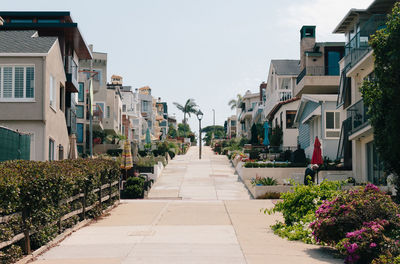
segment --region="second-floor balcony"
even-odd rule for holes
[[[72,56],[69,56],[68,59],[68,63],[66,67],[66,76],[67,80],[66,85],[66,90],[72,92],[77,92],[79,91],[78,76],[78,66],[76,62],[74,61]]]
[[[93,130],[95,131],[102,130],[104,129],[103,124],[103,120],[104,114],[102,109],[99,105],[95,105],[93,109],[93,114],[92,118]],[[89,111],[86,116],[87,116],[87,119],[89,119]],[[89,125],[89,121],[87,124]]]
[[[247,109],[241,113],[240,119],[243,120],[247,119],[251,119],[253,115],[253,108],[249,108]]]
[[[349,67],[349,68],[353,67],[372,50],[368,43],[371,35],[375,33],[378,30],[384,28],[387,17],[385,14],[377,14],[371,16],[366,22],[362,23],[359,30],[355,36],[346,44],[345,49],[345,67]]]
[[[369,124],[369,118],[367,113],[368,109],[367,108],[364,104],[363,100],[361,100],[351,106],[347,109],[347,117],[351,120],[350,131],[350,135],[353,134],[358,131],[365,127]]]
[[[336,66],[308,66],[303,69],[298,76],[296,80],[296,86],[294,90],[294,94],[297,98],[303,94],[332,94],[337,93],[338,88],[340,79],[339,72],[339,64]]]

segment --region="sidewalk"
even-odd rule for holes
[[[69,263],[67,264],[141,263],[145,264],[158,263],[184,264],[189,263],[232,263],[286,263],[290,264],[343,263],[342,259],[336,259],[323,248],[296,242],[291,242],[274,235],[269,226],[279,219],[278,215],[269,216],[259,212],[261,208],[271,208],[274,203],[270,200],[250,200],[247,191],[234,174],[226,157],[213,155],[209,149],[205,149],[204,159],[199,162],[196,148],[192,148],[187,155],[178,157],[170,163],[150,193],[151,199],[124,201],[105,218],[74,233],[60,244],[43,255],[34,263],[38,264]]]

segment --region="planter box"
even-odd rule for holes
[[[289,180],[293,180],[297,183],[303,183],[304,179],[304,174],[305,168],[247,168],[243,167],[243,164],[238,164],[237,170],[239,174],[243,181],[252,180],[250,179],[258,177],[265,178],[270,177],[276,179],[278,182],[278,184],[283,184],[289,182]]]
[[[282,193],[289,192],[293,191],[290,189],[294,186],[282,185],[274,185],[272,186],[252,186],[252,188],[250,190],[254,198],[259,199],[267,193]]]

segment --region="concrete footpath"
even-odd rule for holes
[[[40,264],[58,263],[63,264],[144,263],[267,263],[302,263],[306,264],[317,263],[343,263],[343,260],[337,259],[326,249],[297,242],[290,242],[274,235],[269,226],[279,219],[278,215],[271,216],[260,213],[260,208],[271,208],[274,203],[270,200],[251,200],[245,187],[238,180],[226,157],[213,155],[209,148],[205,148],[203,159],[198,161],[198,148],[192,147],[187,155],[179,156],[170,163],[150,192],[148,200],[125,200],[106,217],[76,232],[52,249],[41,256],[33,263]]]

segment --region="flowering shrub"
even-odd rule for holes
[[[251,179],[251,183],[253,186],[256,185],[269,186],[276,185],[278,184],[277,180],[271,177],[264,178],[259,176],[256,176],[256,178]]]
[[[393,202],[389,196],[383,193],[375,185],[369,184],[363,189],[342,192],[332,200],[324,201],[315,213],[316,220],[309,225],[313,231],[312,233],[316,241],[325,243],[337,247],[340,252],[346,255],[346,263],[370,263],[373,259],[377,258],[381,255],[399,255],[400,223],[400,208]]]
[[[323,200],[331,198],[337,195],[341,187],[341,182],[324,181],[319,185],[295,185],[293,188],[293,192],[282,193],[281,196],[282,201],[277,203],[273,209],[265,209],[264,213],[273,214],[271,213],[282,212],[284,219],[284,223],[279,222],[272,227],[275,233],[283,237],[286,237],[290,240],[302,240],[307,243],[314,243],[311,234],[311,230],[309,227],[310,223],[315,220],[315,210],[322,204]]]

